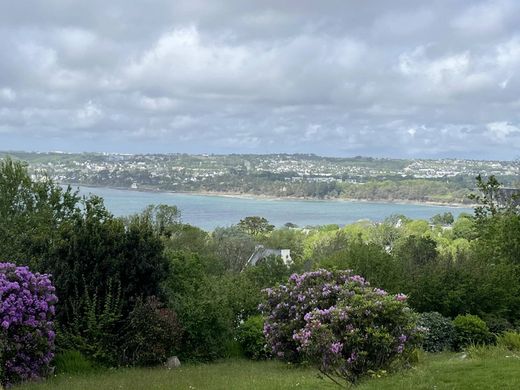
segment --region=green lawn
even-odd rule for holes
[[[220,389],[224,390],[257,389],[334,389],[339,387],[330,382],[317,377],[315,371],[311,369],[296,368],[277,362],[255,362],[243,360],[230,360],[206,365],[185,365],[176,370],[158,369],[124,369],[103,371],[96,373],[81,375],[59,375],[42,383],[29,384],[15,387],[15,390],[73,390],[77,389],[92,390],[125,389],[131,390],[144,389],[158,390],[167,389]],[[486,351],[479,356],[462,358],[462,354],[448,353],[422,356],[418,366],[410,370],[385,377],[367,380],[358,387],[359,390],[382,389],[520,389],[520,355],[496,348]]]

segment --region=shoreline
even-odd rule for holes
[[[280,201],[288,200],[297,201],[304,201],[323,202],[328,201],[343,202],[366,203],[376,203],[427,206],[432,206],[456,208],[474,208],[477,204],[469,204],[449,202],[419,201],[415,200],[397,199],[392,200],[386,199],[369,199],[347,198],[325,198],[305,197],[264,195],[230,192],[206,191],[176,191],[147,188],[133,188],[112,186],[72,183],[59,183],[60,185],[73,187],[73,189],[78,187],[89,188],[102,188],[126,191],[156,193],[160,193],[218,197],[242,199]]]

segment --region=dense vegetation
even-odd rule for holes
[[[513,341],[520,323],[520,213],[516,202],[499,197],[499,185],[494,178],[476,180],[479,190],[474,200],[479,204],[474,215],[462,215],[453,222],[449,215],[440,215],[429,221],[409,220],[404,216],[390,216],[382,224],[359,223],[340,228],[334,225],[302,230],[293,226],[275,229],[261,218],[245,218],[240,225],[208,232],[182,223],[180,212],[173,206],[151,206],[140,214],[123,219],[114,217],[97,197],[81,198],[70,189],[63,189],[44,177],[40,180],[32,180],[23,164],[5,160],[0,162],[0,260],[30,267],[33,272],[51,274],[59,300],[56,307],[57,361],[63,356],[77,356],[88,366],[110,366],[153,365],[163,362],[168,356],[177,355],[184,361],[209,361],[224,357],[244,355],[263,359],[270,354],[257,348],[264,343],[258,305],[265,302],[264,289],[287,284],[305,272],[324,269],[333,273],[349,269],[392,297],[404,292],[411,308],[420,313],[435,312],[439,315],[422,316],[425,326],[434,329],[450,328],[453,333],[448,340],[431,337],[424,347],[431,350],[464,349],[471,343],[494,343],[497,335],[509,330]],[[293,262],[287,266],[280,258],[269,257],[253,267],[245,265],[258,243],[270,248],[290,248]],[[375,306],[378,298],[369,293],[363,302]],[[388,350],[399,347],[392,343],[402,335],[393,334]],[[329,335],[342,337],[331,322]],[[317,357],[318,348],[307,355]],[[374,368],[368,361],[367,370]]]

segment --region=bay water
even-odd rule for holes
[[[212,230],[216,227],[236,224],[243,218],[247,216],[263,216],[279,228],[289,221],[301,227],[331,224],[345,225],[361,220],[381,221],[393,214],[402,214],[412,219],[428,219],[437,213],[452,212],[455,217],[462,212],[473,213],[473,209],[461,207],[431,205],[427,204],[408,204],[358,201],[330,200],[311,200],[277,199],[188,194],[182,193],[150,192],[99,187],[77,187],[82,195],[94,194],[103,198],[108,209],[116,216],[126,216],[140,212],[149,204],[164,204],[177,206],[181,211],[182,221],[207,230]]]

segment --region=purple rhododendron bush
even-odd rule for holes
[[[259,306],[266,318],[264,332],[268,345],[275,356],[288,361],[305,361],[316,366],[322,373],[337,383],[339,379],[354,383],[363,376],[376,373],[389,368],[399,358],[406,359],[416,347],[420,338],[420,331],[416,324],[417,316],[407,305],[406,296],[402,294],[392,295],[383,290],[371,287],[365,279],[348,271],[331,272],[321,269],[317,271],[291,275],[287,284],[266,290],[267,302]]]
[[[22,381],[40,378],[48,374],[50,369],[50,363],[53,358],[53,354],[55,334],[53,328],[53,320],[57,298],[54,293],[55,289],[52,284],[48,275],[33,273],[27,267],[19,266],[9,263],[0,263],[0,384],[7,385]]]

